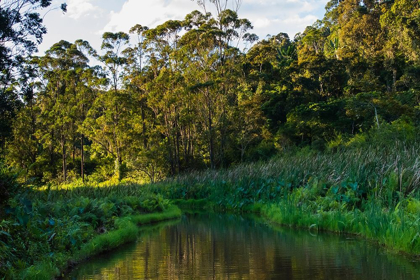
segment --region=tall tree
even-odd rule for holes
[[[109,88],[103,91],[96,100],[88,114],[88,118],[84,122],[83,131],[95,144],[99,150],[114,157],[115,165],[114,174],[116,179],[120,180],[122,176],[121,165],[123,161],[123,154],[128,141],[126,137],[129,130],[128,124],[128,120],[132,111],[132,96],[126,91],[122,89],[124,71],[127,59],[123,54],[124,49],[128,46],[129,40],[129,35],[123,32],[115,33],[107,32],[103,34],[103,41],[101,49],[105,51],[104,55],[97,57],[104,63],[109,79]]]
[[[39,93],[39,99],[41,110],[40,120],[42,121],[42,126],[46,131],[40,132],[40,136],[44,137],[48,136],[52,145],[54,141],[58,141],[60,145],[62,161],[62,172],[63,180],[67,181],[67,173],[68,157],[75,144],[76,140],[80,138],[78,131],[77,126],[86,114],[86,101],[84,96],[86,92],[86,87],[90,86],[88,75],[92,73],[88,71],[88,59],[79,47],[84,43],[80,41],[75,44],[65,41],[61,41],[54,45],[46,52],[46,56],[42,57],[39,64],[45,81],[45,88]]]
[[[18,94],[18,89],[14,86],[18,75],[25,70],[22,66],[24,61],[24,57],[32,54],[37,49],[37,45],[41,43],[43,36],[46,32],[46,28],[43,24],[43,19],[39,12],[51,6],[51,0],[8,0],[6,1],[0,1],[0,106],[0,125],[1,129],[0,138],[0,149],[2,149],[5,142],[5,138],[10,134],[11,129],[10,125],[16,111],[21,104]],[[66,4],[61,4],[61,9],[66,12]]]

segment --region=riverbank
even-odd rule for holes
[[[313,201],[309,200],[305,202],[295,200],[296,194],[292,193],[290,197],[280,202],[265,205],[259,204],[250,205],[241,209],[240,212],[257,214],[267,223],[274,226],[290,227],[301,229],[306,229],[313,233],[318,232],[329,232],[341,234],[349,234],[358,236],[383,246],[387,249],[396,253],[400,253],[416,258],[420,257],[420,225],[418,217],[419,204],[419,200],[413,200],[407,201],[408,205],[397,207],[401,209],[385,209],[376,204],[366,205],[364,212],[358,209],[348,210],[340,209],[325,211],[320,209],[317,203],[321,200]],[[211,202],[207,202],[203,200],[175,201],[175,203],[184,211],[192,210],[219,211]]]
[[[404,209],[400,210],[396,209],[384,209],[375,205],[371,205],[371,209],[367,209],[363,212],[359,210],[347,211],[318,211],[307,206],[296,207],[287,203],[279,203],[263,207],[261,214],[267,222],[279,225],[303,228],[310,230],[311,232],[322,231],[356,235],[381,245],[392,251],[416,257],[420,257],[420,250],[419,233],[420,227],[417,214],[410,213]]]
[[[280,226],[267,225],[261,217],[251,214],[238,214],[203,211],[186,210],[182,219],[158,225],[160,229],[141,234],[138,242],[124,246],[102,256],[98,256],[78,266],[63,278],[67,280],[78,279],[280,279],[321,279],[360,280],[383,279],[392,279],[417,280],[420,273],[420,263],[404,256],[389,253],[365,240],[353,236],[324,233]]]
[[[270,223],[310,229],[312,231],[328,231],[354,234],[378,243],[392,250],[415,256],[420,255],[420,201],[419,197],[420,179],[420,152],[418,143],[395,142],[391,145],[362,146],[331,152],[318,153],[311,151],[303,151],[293,154],[287,154],[267,162],[241,165],[228,170],[203,172],[183,176],[159,185],[150,186],[151,190],[157,191],[174,200],[181,207],[212,209],[219,211],[258,212]]]
[[[150,195],[141,197],[127,196],[111,196],[94,199],[82,197],[67,199],[62,197],[57,199],[42,199],[42,194],[27,193],[15,197],[15,203],[6,208],[7,218],[2,220],[0,231],[1,264],[2,274],[8,279],[52,279],[60,276],[62,272],[82,261],[95,255],[112,250],[125,243],[135,241],[142,230],[142,226],[167,220],[181,217],[181,210],[159,196]]]
[[[261,214],[268,222],[314,230],[355,234],[376,242],[390,249],[412,255],[420,255],[420,173],[419,144],[397,142],[386,146],[365,146],[321,153],[307,150],[284,154],[267,162],[244,164],[225,170],[194,172],[154,184],[142,185],[129,182],[110,183],[99,186],[74,184],[25,191],[10,200],[6,209],[8,217],[0,223],[1,269],[10,275],[36,275],[44,271],[53,271],[56,276],[62,267],[71,265],[70,256],[76,261],[86,255],[97,253],[98,248],[113,248],[121,244],[113,239],[132,237],[139,219],[132,216],[138,213],[162,213],[170,208],[172,203],[186,209],[203,209],[209,211],[252,212]],[[85,245],[96,238],[94,245]],[[116,231],[115,236],[109,233]],[[24,270],[26,274],[19,274]]]

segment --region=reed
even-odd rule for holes
[[[419,197],[420,179],[420,169],[419,146],[417,142],[410,143],[397,141],[389,145],[371,145],[321,153],[308,150],[295,153],[286,153],[267,162],[240,165],[227,170],[197,172],[174,178],[158,184],[142,187],[152,192],[158,192],[171,199],[199,201],[206,200],[205,207],[231,211],[260,211],[265,218],[272,222],[285,225],[303,227],[313,230],[326,230],[335,232],[356,234],[377,242],[391,249],[417,255],[420,254],[420,201]],[[182,205],[189,205],[183,201]]]
[[[420,254],[420,176],[419,143],[395,141],[390,145],[366,145],[321,153],[306,149],[284,153],[268,161],[238,165],[229,169],[193,172],[152,184],[138,184],[131,182],[109,182],[105,184],[83,185],[78,182],[59,186],[47,186],[41,189],[31,188],[10,200],[12,221],[3,221],[0,225],[0,248],[4,257],[0,257],[0,262],[10,261],[8,275],[18,275],[33,279],[46,278],[44,270],[57,275],[57,267],[65,266],[67,260],[77,251],[83,256],[99,252],[101,248],[110,249],[135,236],[136,224],[144,222],[153,216],[137,216],[140,214],[160,212],[171,210],[171,201],[183,208],[197,208],[222,211],[249,211],[261,213],[271,223],[308,228],[311,232],[325,230],[359,235],[395,250],[416,255]],[[19,243],[22,239],[31,244],[30,250],[25,251]],[[109,233],[98,236],[96,231],[104,227]],[[53,258],[58,266],[50,267],[49,258]],[[24,234],[18,233],[29,225]],[[10,249],[17,250],[19,254],[14,253]],[[52,253],[51,257],[42,257]],[[40,231],[47,232],[41,236]]]

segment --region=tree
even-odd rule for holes
[[[418,1],[400,0],[393,1],[389,1],[389,4],[386,2],[382,5],[390,5],[390,7],[386,7],[386,12],[381,15],[380,21],[382,28],[388,29],[389,34],[387,42],[388,50],[390,55],[401,52],[409,60],[415,61],[418,63],[420,60],[420,46],[419,42],[420,34],[420,4]]]
[[[129,141],[127,138],[127,132],[130,131],[128,120],[132,111],[132,96],[126,91],[122,89],[123,82],[124,69],[128,59],[122,54],[129,41],[129,35],[123,32],[115,33],[107,32],[103,34],[103,42],[101,48],[106,53],[98,58],[104,63],[109,79],[109,88],[101,93],[95,101],[84,122],[82,130],[95,144],[98,150],[106,153],[112,155],[115,161],[115,167],[114,174],[118,181],[121,179],[121,165],[123,161],[123,156],[124,150]]]
[[[0,69],[8,70],[6,73],[2,72],[2,83],[6,77],[11,75],[14,69],[10,69],[10,66],[16,66],[16,58],[26,56],[33,53],[36,49],[37,45],[42,42],[42,38],[46,33],[46,28],[42,25],[43,20],[41,16],[38,12],[43,9],[48,8],[51,4],[52,0],[11,0],[0,3]],[[67,4],[61,4],[61,11],[66,12]],[[9,70],[5,68],[9,66]]]
[[[38,44],[42,42],[43,35],[46,33],[46,29],[42,22],[43,21],[39,11],[48,8],[51,4],[52,0],[8,0],[0,2],[0,106],[0,125],[1,129],[0,138],[0,145],[2,149],[5,142],[5,138],[10,135],[11,129],[11,122],[17,110],[21,105],[18,95],[18,91],[15,85],[16,79],[20,72],[24,71],[24,68],[20,67],[24,61],[24,57],[32,54],[36,49]],[[61,10],[66,12],[66,4],[61,4]]]
[[[39,119],[42,127],[39,133],[39,137],[47,137],[51,140],[44,142],[54,146],[54,141],[59,141],[60,145],[60,151],[62,158],[62,168],[63,180],[67,181],[67,174],[68,156],[72,150],[74,162],[76,143],[80,143],[81,155],[81,174],[84,178],[83,166],[84,162],[83,141],[84,136],[79,134],[78,126],[80,126],[84,119],[89,105],[93,102],[91,91],[93,87],[92,81],[95,77],[95,73],[88,65],[89,60],[82,51],[83,48],[91,49],[88,43],[80,40],[73,44],[66,41],[61,41],[55,44],[46,52],[46,56],[39,58],[40,71],[46,86],[40,92],[38,101],[41,111]]]
[[[162,136],[166,145],[167,158],[171,167],[171,174],[178,174],[182,168],[180,132],[180,112],[185,104],[182,103],[183,87],[183,81],[180,57],[177,53],[179,45],[179,34],[184,24],[180,21],[176,21],[170,20],[147,32],[147,40],[149,47],[149,51],[153,57],[157,59],[155,64],[156,68],[154,79],[148,82],[146,86],[148,93],[148,104],[158,122],[153,126]],[[155,144],[159,143],[158,140]]]

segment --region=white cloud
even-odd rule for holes
[[[259,18],[255,20],[254,19],[253,25],[254,27],[259,28],[263,28],[269,26],[271,22],[268,18],[264,17],[265,18]]]
[[[92,4],[92,0],[68,0],[68,6],[67,15],[71,18],[76,20],[86,16],[91,16],[95,17],[101,12],[101,8]]]
[[[57,10],[48,14],[44,21],[49,31],[44,38],[44,42],[40,47],[40,53],[51,47],[51,45],[63,39],[72,42],[77,39],[83,39],[89,41],[98,51],[101,44],[101,36],[106,31],[116,32],[121,31],[128,32],[130,28],[137,24],[145,25],[152,28],[170,19],[183,19],[186,15],[194,10],[202,10],[197,4],[197,0],[77,0],[67,0],[68,6],[68,12],[64,14]],[[254,26],[253,32],[263,39],[269,34],[275,35],[281,32],[287,32],[292,39],[296,32],[303,32],[305,27],[313,23],[324,15],[324,8],[328,0],[243,0],[239,13],[239,17],[249,19]],[[53,0],[53,4],[59,6],[64,0]]]
[[[268,34],[274,35],[283,32],[288,33],[291,38],[298,32],[303,32],[307,25],[312,25],[317,19],[322,18],[324,12],[324,8],[328,0],[248,0],[244,0],[240,14],[241,17],[248,18],[254,26],[253,32],[257,34],[262,39]]]
[[[114,32],[119,31],[123,31],[127,32],[132,27],[137,24],[140,24],[145,26],[154,27],[170,19],[174,20],[175,19],[181,20],[189,13],[199,8],[196,3],[190,0],[128,0],[119,12],[115,12],[111,11],[110,15],[110,19],[107,25],[98,33],[102,33],[105,31],[110,31]]]
[[[238,13],[240,17],[249,19],[255,27],[253,31],[262,38],[269,34],[276,34],[280,32],[287,32],[292,37],[295,33],[303,31],[307,25],[311,25],[314,21],[322,16],[324,12],[324,7],[328,0],[243,0],[242,6]],[[186,0],[126,0],[121,10],[117,12],[111,11],[109,15],[109,21],[102,30],[98,31],[98,34],[108,31],[116,32],[121,31],[127,32],[133,25],[140,24],[152,28],[170,19],[183,19],[186,15],[194,10],[201,10],[196,1]],[[212,4],[207,4],[208,7]]]

